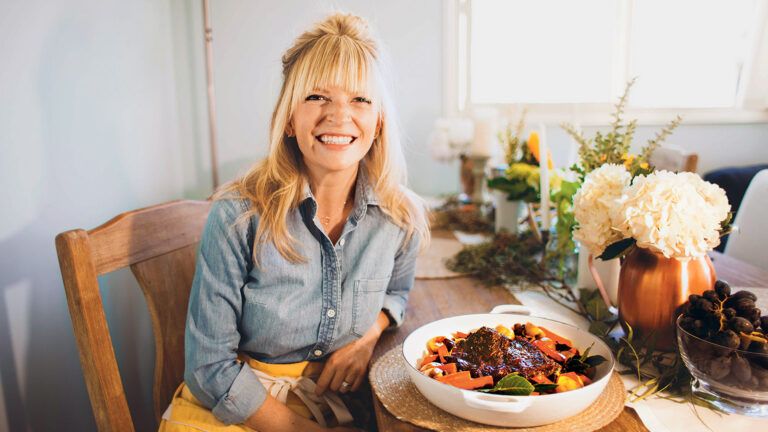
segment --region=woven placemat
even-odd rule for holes
[[[460,277],[464,275],[448,270],[445,265],[445,260],[454,256],[462,249],[463,245],[457,239],[439,238],[432,238],[428,249],[419,255],[416,262],[416,279],[442,279]]]
[[[614,374],[600,397],[584,411],[576,416],[543,426],[523,428],[505,428],[480,424],[451,415],[432,404],[422,395],[411,381],[406,370],[408,366],[402,356],[402,346],[398,346],[379,358],[372,367],[369,375],[371,386],[384,407],[396,418],[430,430],[450,432],[481,432],[498,431],[539,432],[592,431],[603,427],[612,422],[623,410],[626,392],[623,384],[618,375]]]

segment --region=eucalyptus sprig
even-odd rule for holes
[[[588,173],[605,164],[624,164],[633,175],[646,174],[652,171],[650,160],[653,153],[662,143],[680,125],[682,118],[677,116],[651,138],[637,155],[630,154],[630,149],[637,126],[637,120],[633,119],[628,122],[624,119],[629,93],[636,81],[634,77],[626,85],[624,92],[615,105],[609,131],[605,133],[598,131],[593,138],[588,138],[572,124],[565,123],[560,126],[578,143],[578,151],[579,161],[575,171],[579,174],[581,179]]]
[[[522,138],[522,134],[525,127],[525,118],[528,111],[523,111],[520,118],[514,127],[510,122],[504,130],[500,132],[498,137],[504,151],[505,158],[505,162],[509,165],[524,159],[530,153],[527,148],[526,141]],[[522,151],[522,157],[519,156]]]

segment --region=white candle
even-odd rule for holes
[[[546,137],[546,128],[544,124],[539,124],[540,136],[539,150],[540,168],[540,185],[542,224],[543,231],[548,231],[550,228],[550,220],[549,209],[550,205],[549,188],[549,169],[548,164],[549,160],[548,155],[548,149]]]
[[[481,113],[475,117],[474,137],[468,153],[473,156],[491,157],[494,145],[498,146],[496,135],[496,113],[491,111]]]

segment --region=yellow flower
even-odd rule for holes
[[[531,153],[537,161],[540,161],[540,139],[538,134],[536,131],[532,131],[529,136],[527,143],[529,149]],[[553,169],[554,167],[552,159],[552,154],[548,149],[547,153],[548,159],[548,165],[549,169]]]
[[[640,167],[643,169],[647,169],[649,168],[649,164],[646,162],[644,162],[640,164]]]
[[[601,162],[603,162],[607,160],[607,155],[605,154],[601,154],[600,158]]]
[[[621,157],[624,161],[624,166],[629,169],[632,165],[636,157],[636,155],[632,154],[625,154]]]

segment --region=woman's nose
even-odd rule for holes
[[[335,101],[327,105],[326,117],[326,121],[333,123],[340,124],[351,121],[351,108],[350,104],[342,101]]]

